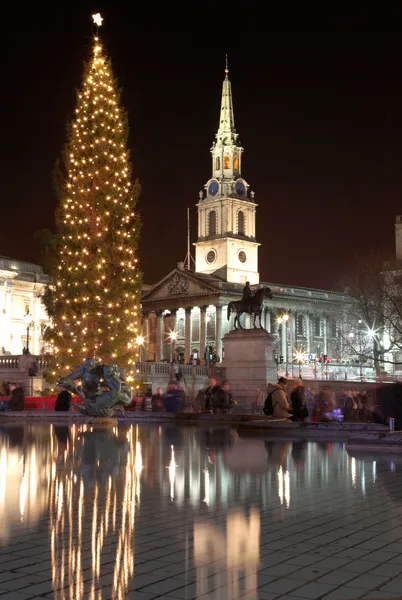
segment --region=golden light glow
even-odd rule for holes
[[[101,13],[95,13],[97,14],[93,14],[92,17],[94,24],[98,26],[98,27],[102,26],[103,20],[103,19],[100,14]]]

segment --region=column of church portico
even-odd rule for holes
[[[215,329],[216,337],[215,342],[216,352],[221,361],[222,359],[222,314],[223,306],[216,306],[216,310]]]
[[[324,346],[324,354],[327,355],[328,353],[328,348],[327,329],[327,317],[325,314],[323,317],[323,328]]]
[[[264,327],[268,333],[271,333],[271,313],[269,309],[267,307],[264,312]]]
[[[170,312],[170,328],[171,332],[176,332],[176,321],[177,311],[176,309],[172,309]]]
[[[163,354],[164,332],[164,320],[163,316],[162,311],[157,311],[156,314],[157,318],[156,337],[156,353],[155,351],[156,357],[155,356],[156,362],[160,362],[163,358]]]
[[[206,341],[207,316],[207,306],[200,306],[200,357],[203,361],[205,357]]]
[[[307,353],[311,353],[312,349],[311,342],[311,321],[310,316],[308,313],[305,315],[306,327],[306,337],[307,349]]]
[[[142,358],[144,360],[148,360],[149,358],[149,313],[148,312],[144,313],[143,312],[142,329],[141,334],[144,338],[144,342],[143,346],[144,350]]]
[[[185,310],[185,345],[184,360],[187,365],[190,361],[191,347],[191,313],[192,307],[186,307]]]

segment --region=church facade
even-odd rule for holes
[[[264,299],[262,323],[266,330],[276,335],[276,354],[283,362],[292,363],[295,352],[302,352],[314,359],[326,354],[334,362],[340,361],[342,354],[342,314],[349,301],[346,295],[330,291],[311,289],[260,281],[258,263],[259,245],[256,235],[256,223],[257,205],[254,192],[242,174],[242,146],[235,128],[231,83],[226,63],[218,128],[211,150],[211,176],[200,193],[198,203],[198,236],[195,244],[195,269],[190,271],[181,263],[160,281],[144,291],[142,299],[144,348],[140,349],[142,360],[157,361],[168,361],[175,357],[185,364],[198,359],[202,364],[208,354],[206,348],[211,348],[220,360],[224,357],[223,336],[233,328],[233,314],[228,319],[228,303],[241,299],[245,283],[249,281],[254,292],[260,287],[271,288],[272,299]]]

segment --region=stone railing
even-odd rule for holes
[[[136,370],[143,374],[151,376],[154,375],[170,375],[172,370],[172,366],[168,363],[150,362],[142,362],[136,364]],[[179,369],[183,376],[201,376],[208,377],[209,372],[209,368],[205,366],[181,365],[177,365],[175,369]]]
[[[205,366],[179,365],[174,367],[168,363],[154,362],[141,362],[136,364],[136,370],[152,388],[154,392],[156,388],[161,387],[164,391],[168,384],[175,376],[178,371],[181,375],[180,384],[183,387],[190,397],[194,397],[197,391],[201,388],[206,386],[208,382],[209,368]]]
[[[20,371],[26,369],[27,365],[32,366],[32,363],[36,363],[37,371],[38,373],[42,373],[49,366],[50,362],[49,358],[44,356],[38,356],[27,354],[29,355],[4,355],[0,356],[0,372],[5,371],[12,371],[10,370]]]

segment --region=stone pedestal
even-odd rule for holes
[[[249,330],[232,330],[223,337],[224,347],[224,361],[222,365],[225,369],[225,376],[229,382],[234,399],[245,405],[253,401],[256,395],[256,388],[260,387],[265,391],[268,382],[277,382],[277,369],[273,357],[273,344],[274,336],[263,329],[251,329]]]

